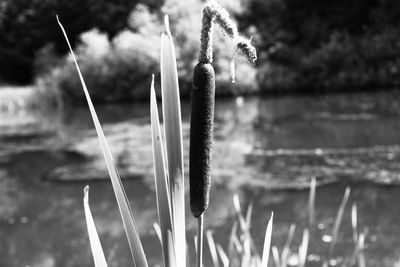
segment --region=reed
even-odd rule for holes
[[[198,221],[198,255],[202,255],[202,244],[203,234],[202,230],[203,220],[203,214],[207,208],[209,203],[209,193],[211,182],[210,175],[210,168],[212,152],[215,97],[215,74],[213,66],[211,64],[213,59],[212,44],[212,38],[214,23],[220,26],[223,31],[236,43],[237,48],[243,52],[253,62],[257,59],[255,49],[248,41],[239,36],[236,27],[230,18],[228,12],[224,9],[215,1],[212,0],[207,2],[203,10],[201,37],[201,45],[199,61],[194,70],[192,89],[191,124],[190,133],[190,152],[189,165],[190,187],[190,203],[192,214]],[[197,266],[201,267],[201,259],[197,259]]]
[[[62,31],[70,51],[77,70],[89,109],[98,137],[100,145],[112,183],[113,188],[120,212],[131,252],[135,265],[139,267],[148,267],[147,261],[139,235],[135,220],[129,203],[120,177],[118,172],[106,139],[90,96],[76,59],[65,30],[57,15],[58,23]]]
[[[309,220],[308,226],[310,230],[313,229],[314,224],[315,220],[315,206],[316,188],[316,178],[314,177],[312,177],[310,186],[309,197],[309,210],[308,214]]]
[[[339,207],[334,226],[332,234],[332,242],[330,243],[328,256],[329,260],[333,255],[334,250],[338,239],[338,236],[343,217],[344,211],[348,200],[350,195],[350,189],[351,188],[347,187],[344,194],[342,201]]]
[[[238,34],[236,26],[231,20],[227,11],[220,6],[216,1],[208,1],[203,10],[203,14],[201,36],[201,47],[199,61],[195,67],[193,76],[191,117],[189,173],[190,179],[190,197],[191,209],[194,217],[197,218],[207,209],[209,200],[210,178],[210,167],[212,151],[213,128],[215,97],[215,74],[213,66],[211,64],[213,60],[212,45],[212,38],[214,23],[220,26],[224,33],[233,40],[239,50],[240,50],[248,57],[250,61],[254,62],[257,58],[255,49],[251,44]]]
[[[97,231],[92,215],[89,204],[89,186],[85,186],[84,191],[84,200],[83,198],[84,209],[87,227],[89,238],[91,249],[94,261],[96,267],[107,267],[107,263]]]
[[[155,95],[154,84],[154,74],[153,76],[151,86],[151,117],[152,135],[153,153],[154,167],[157,208],[159,220],[159,233],[163,251],[165,266],[170,267],[175,266],[176,257],[175,254],[174,247],[170,245],[172,243],[172,234],[173,232],[171,202],[166,200],[170,200],[169,191],[167,180],[164,153],[158,114],[157,104]]]

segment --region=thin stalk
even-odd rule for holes
[[[357,204],[355,203],[353,203],[351,213],[351,217],[353,233],[353,240],[355,244],[356,248],[357,247],[359,238],[358,237],[357,215]]]
[[[264,242],[263,254],[262,255],[261,267],[267,267],[268,265],[269,255],[270,251],[271,239],[272,233],[273,215],[274,215],[272,211],[271,214],[269,221],[267,225]]]
[[[310,231],[312,231],[315,220],[315,204],[316,186],[316,178],[314,177],[313,176],[311,182],[310,186],[309,203],[309,227]]]
[[[202,262],[203,246],[203,214],[197,218],[198,225],[197,230],[197,252],[196,265],[197,267],[201,267],[203,266]]]
[[[218,259],[218,254],[216,246],[214,239],[210,230],[209,230],[207,231],[206,232],[206,236],[207,240],[211,255],[214,266],[215,267],[220,267]]]
[[[343,217],[343,216],[347,202],[349,198],[350,193],[350,189],[351,188],[347,187],[344,194],[342,201],[338,210],[332,235],[332,241],[329,247],[328,261],[329,260],[332,258],[333,254],[338,238],[338,236]]]
[[[282,267],[286,267],[287,266],[287,262],[290,251],[290,247],[292,243],[293,237],[295,232],[296,226],[295,224],[291,224],[289,230],[288,236],[285,244],[281,254],[281,265]]]
[[[272,253],[274,261],[276,267],[281,267],[281,262],[280,260],[278,248],[275,246],[273,246],[271,250],[272,250]]]

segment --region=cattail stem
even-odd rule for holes
[[[203,253],[203,215],[202,215],[197,218],[198,225],[197,230],[197,248],[196,263],[196,267],[203,267],[202,259]]]

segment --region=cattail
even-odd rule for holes
[[[212,65],[208,63],[198,63],[194,70],[192,94],[191,126],[190,133],[190,198],[191,210],[195,218],[200,216],[207,208],[209,200],[210,178],[210,167],[213,132],[214,109],[215,89],[215,74]]]
[[[201,47],[199,61],[194,70],[192,89],[192,105],[191,116],[189,173],[190,179],[190,198],[191,210],[194,217],[199,218],[208,207],[210,186],[211,182],[210,177],[210,168],[212,149],[213,129],[215,94],[215,75],[214,70],[211,64],[213,59],[212,50],[212,43],[213,23],[218,24],[221,28],[236,44],[237,49],[242,51],[253,63],[256,59],[256,53],[255,49],[251,44],[238,34],[237,28],[229,17],[229,13],[214,1],[209,1],[203,9],[203,14],[201,36]]]

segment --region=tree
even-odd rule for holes
[[[63,23],[68,30],[69,37],[73,45],[76,43],[78,35],[92,28],[96,27],[105,32],[111,37],[127,26],[127,18],[130,12],[138,1],[132,0],[118,0],[114,1],[100,0],[70,0],[66,1],[58,0],[0,0],[0,80],[17,83],[27,83],[31,81],[33,74],[33,63],[35,54],[39,49],[47,44],[53,44],[56,50],[60,54],[66,53],[66,47],[55,19],[56,14],[59,15]],[[148,4],[154,8],[162,4],[162,0],[149,0]]]

